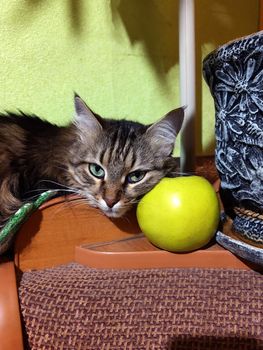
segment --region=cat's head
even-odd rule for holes
[[[170,112],[159,121],[150,125],[145,125],[135,122],[123,120],[107,120],[93,113],[82,100],[79,96],[75,96],[75,108],[76,112],[74,124],[77,137],[70,153],[69,172],[71,186],[78,190],[81,195],[86,198],[91,205],[100,208],[108,217],[120,217],[137,202],[146,193],[151,189],[164,177],[176,170],[175,160],[172,156],[175,141],[183,121],[183,109],[179,108]]]

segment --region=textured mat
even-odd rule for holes
[[[87,268],[75,263],[51,269],[28,272],[23,274],[19,289],[21,308],[30,349],[89,349],[93,350],[114,349],[177,349],[232,350],[236,349],[247,350],[263,349],[263,276],[253,271],[213,269],[163,269],[141,270],[99,270]]]

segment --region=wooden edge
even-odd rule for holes
[[[259,30],[262,30],[263,28],[263,0],[260,0],[259,3]]]
[[[15,270],[14,263],[9,261],[7,262],[0,262],[0,350],[23,350],[23,340],[21,322],[19,307],[17,288]]]
[[[79,246],[75,248],[75,262],[85,265],[92,268],[127,269],[161,268],[222,268],[241,269],[250,270],[249,266],[243,262],[229,251],[223,249],[213,250],[202,250],[184,254],[177,254],[159,250],[154,251],[124,252],[107,252],[95,251],[86,247]]]

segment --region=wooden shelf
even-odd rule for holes
[[[118,219],[111,219],[102,214],[99,210],[89,207],[83,200],[75,196],[69,196],[51,199],[38,209],[20,229],[15,240],[14,250],[16,267],[22,271],[50,267],[75,261],[91,267],[102,268],[122,268],[173,267],[232,268],[251,269],[250,265],[227,250],[216,244],[190,253],[178,254],[164,251],[155,247],[142,235],[136,219],[135,209],[122,218]],[[202,175],[209,174],[209,179],[213,184],[218,192],[219,181],[214,182],[217,174],[213,172],[214,164],[212,159],[202,160],[198,167],[198,174]]]
[[[191,253],[177,254],[164,251],[152,246],[140,232],[136,218],[135,211],[130,212],[124,219],[109,219],[99,211],[88,206],[77,198],[71,196],[66,200],[63,196],[49,201],[33,214],[30,218],[21,228],[16,238],[15,245],[15,266],[22,271],[50,267],[75,261],[92,267],[103,268],[182,267],[219,268],[238,268],[247,269],[252,268],[248,264],[215,243],[209,247]]]
[[[94,268],[116,268],[120,269],[155,268],[222,268],[245,269],[251,269],[247,264],[237,257],[217,244],[213,244],[203,249],[188,253],[175,253],[169,252],[159,249],[151,244],[142,234],[133,237],[109,241],[108,242],[93,244],[86,244],[76,247],[75,252],[75,261],[81,264]]]

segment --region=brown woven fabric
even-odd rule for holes
[[[87,268],[77,264],[71,264],[55,268],[24,273],[19,288],[21,307],[30,349],[89,349],[94,350],[111,349],[179,349],[232,350],[236,349],[247,350],[263,349],[262,315],[263,277],[254,271],[209,269],[163,269],[141,270],[99,270]]]

